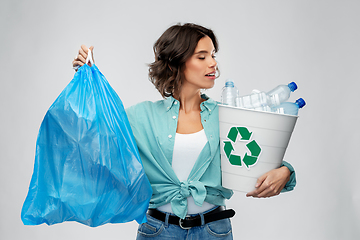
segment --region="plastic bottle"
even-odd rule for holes
[[[270,112],[272,112],[272,110],[269,106],[265,105],[267,106],[262,106],[254,108],[251,108],[251,109],[259,111]]]
[[[291,92],[295,91],[297,88],[296,82],[292,82],[287,85],[280,85],[273,89],[267,93],[263,92],[256,92],[249,95],[241,96],[236,99],[236,105],[239,107],[248,108],[252,108],[252,109],[264,106],[274,107],[289,99]]]
[[[306,105],[304,99],[300,98],[298,99],[297,99],[295,103],[289,102],[285,102],[275,107],[271,108],[271,111],[274,112],[282,114],[294,115],[297,116],[298,114],[298,110]]]
[[[222,90],[221,96],[221,100],[222,104],[232,106],[236,106],[236,100],[238,96],[238,89],[236,88],[232,79],[227,79],[225,83],[225,85]]]

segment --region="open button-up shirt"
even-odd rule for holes
[[[144,168],[152,187],[153,193],[150,203],[149,208],[156,208],[165,204],[170,203],[174,213],[181,218],[185,218],[187,211],[187,199],[190,195],[194,198],[195,204],[201,206],[204,201],[216,205],[225,205],[225,199],[229,199],[234,192],[221,186],[221,171],[219,125],[218,107],[217,102],[204,95],[201,96],[207,100],[201,103],[201,121],[208,141],[198,157],[188,177],[187,181],[181,183],[172,168],[172,158],[179,113],[180,102],[172,97],[155,102],[146,101],[133,106],[127,109],[127,113],[139,151]],[[296,183],[294,171],[290,164],[284,162],[291,172],[291,177],[289,181],[285,186],[284,191],[292,190]]]

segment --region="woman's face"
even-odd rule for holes
[[[217,63],[215,60],[215,49],[212,41],[210,37],[206,36],[199,40],[199,41],[193,55],[185,62],[184,78],[182,84],[183,87],[188,86],[192,86],[198,89],[208,89],[213,87],[214,85],[216,70]]]

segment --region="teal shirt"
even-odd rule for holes
[[[179,114],[179,101],[171,97],[155,102],[146,101],[133,106],[126,110],[127,114],[139,151],[142,162],[147,176],[152,186],[153,193],[150,203],[149,208],[156,208],[165,204],[170,203],[174,213],[181,218],[185,218],[187,211],[187,197],[192,196],[195,202],[198,206],[202,205],[204,201],[216,205],[225,205],[225,199],[229,199],[234,192],[221,186],[220,143],[219,130],[218,103],[204,95],[201,96],[207,100],[201,103],[201,121],[208,141],[198,157],[188,177],[187,181],[181,183],[172,168],[172,161],[174,144]],[[284,162],[291,172],[291,178],[282,191],[288,191],[293,189],[296,183],[294,170],[290,164]]]

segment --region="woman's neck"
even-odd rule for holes
[[[201,98],[201,94],[199,89],[189,88],[185,88],[187,87],[181,89],[180,93],[178,95],[174,94],[174,98],[178,99],[180,103],[180,107],[179,111],[177,128],[176,133],[188,134],[193,133],[200,131],[203,127],[201,122],[201,118],[200,111],[201,113],[200,103],[205,100]]]
[[[185,112],[183,113],[188,113],[194,111],[200,111],[200,104],[205,100],[201,98],[201,95],[200,90],[192,91],[189,89],[185,89],[183,87],[179,94],[175,95],[174,98],[178,99],[180,103],[180,110],[183,111]]]

